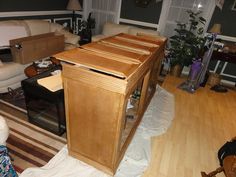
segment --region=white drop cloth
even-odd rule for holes
[[[160,87],[158,87],[156,92],[152,99],[134,136],[128,148],[122,161],[121,162],[115,175],[115,177],[138,177],[142,176],[148,165],[150,161],[151,154],[151,150],[150,146],[151,142],[151,137],[159,135],[165,132],[169,127],[174,116],[174,96]],[[19,177],[108,177],[110,176],[72,157],[68,156],[68,151],[66,146],[44,166],[40,168],[29,168],[24,171]]]

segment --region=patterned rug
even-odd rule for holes
[[[40,167],[46,164],[66,143],[66,139],[58,136],[51,133],[28,122],[27,123],[27,119],[26,110],[19,108],[0,99],[0,113],[6,120],[10,130],[10,134],[7,141],[7,145],[10,155],[13,159],[12,162],[17,172],[21,173],[24,170],[29,167]]]

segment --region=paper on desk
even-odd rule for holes
[[[61,89],[63,89],[62,82],[62,80],[61,73],[51,76],[43,78],[37,80],[37,83],[42,86],[53,92],[57,91]]]

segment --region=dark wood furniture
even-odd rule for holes
[[[60,65],[60,64],[59,60],[56,59],[51,57],[50,60],[52,63],[53,64],[48,67],[44,68],[38,68],[34,63],[30,65],[25,68],[24,72],[27,77],[32,77],[37,75],[43,72],[47,71],[56,67],[59,65]]]
[[[36,74],[40,74],[41,73],[37,71],[36,67],[32,64],[30,65],[29,66],[25,68],[24,72],[27,77],[32,77],[38,75]]]
[[[63,65],[63,80],[65,97],[66,117],[68,146],[69,154],[113,176],[129,144],[155,91],[158,77],[160,70],[160,62],[164,55],[164,47],[166,42],[166,38],[148,38],[144,36],[134,36],[126,34],[120,34],[115,36],[104,39],[100,41],[87,44],[81,47],[60,53],[55,55],[56,58],[70,63]]]
[[[33,123],[39,126],[56,134],[60,135],[65,132],[65,124],[64,93],[63,89],[53,92],[40,85],[37,83],[37,79],[39,79],[45,77],[50,76],[52,71],[59,69],[60,69],[60,65],[50,70],[43,72],[32,77],[27,79],[23,80],[21,84],[24,92],[27,111],[29,122]]]

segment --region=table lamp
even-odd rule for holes
[[[72,21],[72,28],[74,34],[76,32],[76,28],[75,15],[75,11],[81,10],[82,9],[80,4],[78,0],[69,0],[68,5],[67,3],[67,8],[65,9],[70,10],[74,11],[73,12]]]
[[[216,34],[220,34],[221,32],[221,24],[214,24],[213,27],[208,31],[211,33]]]

